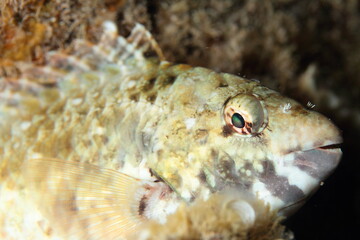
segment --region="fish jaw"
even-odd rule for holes
[[[260,181],[254,184],[252,190],[261,199],[268,203],[273,209],[278,209],[282,215],[290,215],[297,211],[323,183],[323,182],[335,169],[339,163],[341,158],[342,152],[340,148],[315,148],[311,150],[292,152],[283,157],[279,158],[271,162],[264,162],[265,173],[259,175]]]
[[[280,213],[284,215],[290,215],[297,211],[306,201],[319,187],[323,185],[325,179],[333,172],[338,165],[342,156],[342,152],[340,148],[335,147],[333,148],[322,147],[298,153],[294,153],[295,157],[294,165],[299,168],[317,180],[312,187],[309,183],[308,190],[308,195],[303,199],[301,199],[280,209]]]
[[[334,170],[338,165],[340,161],[342,154],[341,149],[335,146],[334,148],[328,146],[324,146],[310,150],[299,152],[293,153],[295,157],[294,165],[306,172],[311,176],[317,179],[321,180],[325,180]]]
[[[291,122],[291,116],[289,121],[291,126],[287,129],[275,128],[286,132],[280,135],[288,140],[280,137],[280,141],[273,140],[273,154],[268,154],[269,161],[264,161],[264,172],[259,175],[260,182],[264,184],[268,194],[261,193],[254,191],[257,194],[262,195],[262,199],[270,204],[271,208],[278,209],[282,215],[290,215],[300,208],[313,193],[322,185],[324,180],[335,170],[339,163],[342,155],[340,147],[342,140],[341,134],[337,127],[328,119],[320,114],[311,111],[307,111],[302,114],[297,114],[297,122]],[[277,135],[276,130],[273,130],[273,137]]]
[[[229,180],[229,177],[219,177],[224,174],[218,169],[215,175],[218,190],[230,187],[232,191],[243,192],[249,192],[270,206],[271,209],[279,211],[279,214],[286,216],[292,215],[310,198],[323,183],[323,182],[335,169],[339,163],[342,153],[341,148],[326,148],[323,147],[310,150],[293,152],[280,157],[274,156],[270,159],[262,160],[262,171],[250,170],[252,172],[249,178],[244,177],[248,171],[240,172],[236,169],[236,164],[226,169],[231,173],[233,180]],[[228,161],[225,165],[231,165]]]

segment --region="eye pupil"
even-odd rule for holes
[[[245,121],[243,117],[238,113],[234,113],[231,118],[232,124],[237,128],[243,128],[245,125]]]

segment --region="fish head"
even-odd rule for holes
[[[339,145],[342,141],[340,131],[328,118],[316,112],[307,109],[297,102],[258,84],[244,81],[242,89],[233,85],[234,91],[228,92],[220,113],[222,128],[218,141],[218,152],[219,156],[213,170],[218,177],[219,184],[223,187],[230,185],[235,188],[245,188],[267,203],[274,209],[280,210],[285,214],[294,212],[323,182],[334,170],[339,163],[342,154]],[[229,81],[229,88],[233,82]]]
[[[223,109],[224,125],[224,135],[231,135],[241,147],[237,151],[225,150],[236,162],[246,163],[238,169],[243,169],[243,174],[250,176],[251,187],[252,191],[275,208],[290,212],[300,206],[320,185],[338,165],[341,155],[339,145],[342,140],[338,129],[332,124],[330,120],[318,113],[305,109],[299,103],[275,93],[267,95],[261,94],[261,87],[249,93],[240,94],[230,98],[225,104]]]
[[[201,184],[206,186],[213,192],[229,189],[236,191],[248,192],[267,203],[273,209],[288,215],[304,203],[333,171],[339,163],[342,153],[339,145],[342,141],[341,133],[337,127],[326,117],[301,105],[297,102],[263,86],[257,81],[253,81],[229,74],[219,74],[202,68],[197,68],[177,83],[183,86],[189,86],[182,96],[177,93],[175,102],[180,103],[182,98],[190,102],[191,107],[186,110],[174,110],[186,124],[186,128],[189,137],[176,145],[187,149],[187,157],[191,156],[184,171],[180,174],[183,178],[182,182],[189,182],[190,176],[198,177]],[[176,171],[180,172],[185,166],[179,166]],[[193,169],[199,169],[192,174],[187,174]],[[192,195],[197,196],[194,190]],[[197,185],[192,182],[191,186]],[[184,147],[186,142],[188,147]]]

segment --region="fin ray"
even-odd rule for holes
[[[55,69],[62,69],[66,71],[70,70],[81,72],[98,69],[103,65],[106,64],[126,65],[125,61],[130,58],[135,58],[137,66],[144,66],[145,55],[151,51],[155,54],[160,61],[164,61],[165,59],[161,49],[151,33],[146,30],[144,26],[140,24],[136,24],[127,38],[126,38],[118,34],[116,25],[112,22],[105,22],[103,28],[104,30],[100,40],[96,45],[83,40],[75,40],[73,46],[73,50],[70,55],[59,52],[52,52],[47,55],[47,65]]]
[[[120,237],[126,235],[144,220],[139,216],[136,208],[137,194],[141,194],[143,181],[113,170],[100,168],[92,164],[71,162],[57,159],[45,158],[40,159],[32,159],[25,162],[23,168],[24,176],[29,187],[29,191],[36,200],[40,209],[49,220],[55,222],[59,225],[60,232],[68,237],[74,235],[92,239],[107,238],[114,236]],[[113,230],[108,233],[109,229]]]
[[[9,110],[15,117],[21,114],[18,106],[31,104],[31,109],[36,109],[33,111],[40,111],[42,106],[48,105],[50,100],[39,97],[43,92],[51,89],[54,96],[50,101],[56,101],[60,99],[60,83],[66,80],[77,81],[81,83],[84,79],[81,74],[92,72],[100,72],[95,74],[101,75],[109,71],[103,69],[111,69],[117,71],[110,71],[123,75],[133,72],[139,72],[147,68],[146,60],[149,54],[154,55],[161,61],[165,60],[164,55],[161,49],[151,33],[146,30],[144,26],[140,24],[136,24],[128,37],[124,37],[118,34],[116,25],[112,22],[104,22],[104,30],[99,42],[95,44],[89,42],[85,40],[74,40],[72,48],[67,51],[53,51],[46,53],[45,62],[40,66],[33,63],[28,63],[22,62],[16,63],[0,61],[0,101],[0,114],[9,115]],[[131,57],[134,61],[127,62]],[[48,96],[48,92],[44,95]]]

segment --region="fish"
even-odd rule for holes
[[[126,239],[140,229],[143,223],[153,220],[165,225],[168,216],[176,212],[182,204],[190,205],[197,201],[204,201],[220,194],[238,196],[240,203],[244,194],[264,203],[280,215],[288,216],[297,210],[323,183],[339,164],[342,154],[340,146],[342,142],[341,132],[330,119],[264,86],[258,81],[204,68],[168,62],[154,38],[142,25],[137,24],[127,37],[119,36],[117,26],[112,22],[105,22],[103,32],[98,43],[77,39],[69,50],[48,52],[42,65],[20,62],[14,63],[11,71],[4,67],[0,90],[0,174],[1,178],[0,197],[0,236],[4,239],[41,239],[40,236],[60,236],[66,239]],[[252,209],[245,204],[239,209]]]

